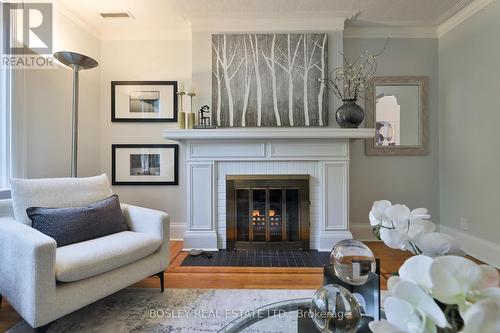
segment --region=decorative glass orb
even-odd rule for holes
[[[352,333],[356,332],[358,326],[361,318],[361,313],[359,304],[356,298],[346,289],[338,285],[332,284],[324,286],[317,290],[313,296],[310,310],[311,318],[318,329],[323,333]]]
[[[342,281],[352,285],[363,285],[368,279],[370,272],[375,272],[376,268],[376,261],[373,253],[365,244],[359,241],[350,239],[346,239],[337,243],[334,247],[330,255],[330,260],[336,276]]]

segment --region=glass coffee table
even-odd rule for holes
[[[301,333],[313,333],[320,332],[316,327],[311,318],[310,314],[311,298],[297,298],[269,304],[246,312],[237,318],[231,321],[218,331],[219,333],[256,332],[290,333],[294,332]],[[371,332],[368,327],[368,322],[373,321],[372,317],[363,316],[357,329],[357,333],[366,333]]]

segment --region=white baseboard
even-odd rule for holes
[[[347,239],[351,239],[354,237],[349,230],[330,230],[328,231],[322,231],[319,240],[319,247],[317,250],[320,252],[330,252],[337,243],[343,240]]]
[[[500,268],[500,244],[492,242],[488,240],[483,239],[460,230],[443,225],[439,225],[439,231],[448,234],[456,239],[461,245],[464,251],[469,255],[497,268]]]
[[[352,223],[349,225],[349,229],[353,235],[353,238],[357,240],[364,241],[380,241],[373,235],[372,228],[368,221],[364,223]]]
[[[184,234],[187,227],[187,223],[172,222],[174,223],[170,223],[170,240],[173,241],[183,241],[184,239]]]
[[[192,249],[199,249],[207,251],[212,251],[218,248],[217,243],[217,233],[213,230],[187,230],[184,234],[183,251],[188,251]]]

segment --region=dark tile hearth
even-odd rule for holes
[[[202,255],[194,257],[190,256],[186,257],[180,266],[214,266],[237,267],[321,267],[329,262],[329,252],[319,252],[315,250],[257,249],[250,249],[248,250],[221,250],[217,252],[206,252]]]

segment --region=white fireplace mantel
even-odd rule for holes
[[[374,137],[375,129],[303,128],[225,128],[223,129],[167,129],[163,131],[163,137],[168,140],[178,141],[183,147],[181,151],[187,163],[187,189],[188,223],[184,238],[184,250],[195,249],[214,250],[226,248],[226,176],[240,174],[266,175],[273,174],[310,174],[310,248],[328,252],[340,240],[353,237],[349,230],[349,164],[350,158],[349,139],[362,139]]]
[[[243,139],[361,139],[374,137],[376,129],[370,128],[345,129],[339,128],[314,128],[232,128],[210,129],[167,129],[163,131],[163,137],[167,139],[176,140],[196,140],[201,139],[205,140],[210,139],[226,140]]]

